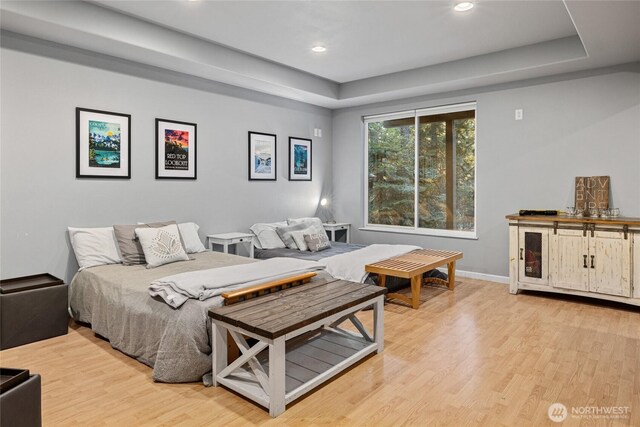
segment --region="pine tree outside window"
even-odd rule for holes
[[[476,168],[475,103],[462,104],[367,117],[365,117],[365,144],[367,152],[365,190],[365,228],[401,232],[472,238],[476,238],[475,215],[475,174]]]

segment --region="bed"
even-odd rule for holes
[[[282,248],[266,249],[254,248],[255,257],[258,259],[268,259],[276,257],[290,257],[309,260],[316,261],[332,256],[351,252],[358,249],[364,248],[367,245],[355,244],[351,244],[340,242],[331,242],[331,247],[325,250],[317,252],[303,251],[296,249]]]
[[[253,240],[255,257],[259,259],[268,259],[276,257],[288,257],[316,261],[326,266],[328,273],[332,274],[335,278],[378,285],[378,275],[374,273],[370,274],[365,272],[365,265],[420,248],[407,245],[367,245],[344,243],[335,241],[329,242],[321,219],[316,217],[304,217],[302,218],[290,218],[285,221],[270,223],[257,223],[249,227],[254,236]],[[392,292],[410,286],[410,281],[404,278],[389,276],[385,282],[385,286]],[[437,270],[432,270],[424,274],[424,278],[437,278],[443,280],[447,280],[447,275]],[[320,250],[314,251],[309,242],[316,238],[323,242]],[[375,246],[385,246],[385,248],[374,248],[381,252],[375,253],[369,250]]]
[[[103,265],[85,269],[77,273],[70,284],[70,312],[76,321],[90,324],[94,332],[110,341],[113,347],[153,368],[153,381],[173,383],[203,381],[208,385],[211,381],[204,375],[211,371],[211,340],[207,313],[210,308],[222,305],[222,297],[214,297],[204,301],[189,299],[178,309],[174,309],[159,298],[149,296],[149,284],[159,278],[185,272],[256,262],[254,259],[208,251],[190,255],[194,260],[176,262],[148,270],[144,265],[125,266],[121,264]]]

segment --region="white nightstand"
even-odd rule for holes
[[[346,236],[346,243],[350,243],[350,223],[323,223],[323,228],[324,226],[325,231],[330,233],[330,240],[335,242],[335,231],[345,230]]]
[[[231,232],[233,233],[227,233],[207,235],[208,246],[212,250],[214,250],[214,245],[222,245],[224,253],[228,253],[229,245],[232,245],[240,243],[249,243],[249,257],[254,259],[254,255],[253,234],[247,233]]]

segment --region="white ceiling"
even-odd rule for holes
[[[331,108],[338,108],[411,96],[430,94],[640,61],[640,1],[586,1],[582,0],[514,1],[476,0],[476,7],[467,13],[454,13],[452,0],[410,1],[153,1],[4,1],[0,3],[0,27],[5,30],[169,70]],[[309,49],[316,43],[326,45],[327,52],[315,55]]]
[[[510,2],[482,1],[471,11],[460,13],[453,10],[453,1],[376,1],[364,2],[306,1],[302,2],[280,1],[115,1],[96,0],[99,4],[157,24],[289,66],[340,83],[437,64],[576,35],[576,30],[562,1],[514,1]],[[309,50],[316,44],[323,44],[328,50],[320,55]]]

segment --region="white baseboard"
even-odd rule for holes
[[[489,274],[466,271],[456,269],[456,276],[484,280],[506,284],[509,284],[509,276],[502,276]],[[447,268],[438,268],[441,272],[447,273]]]

